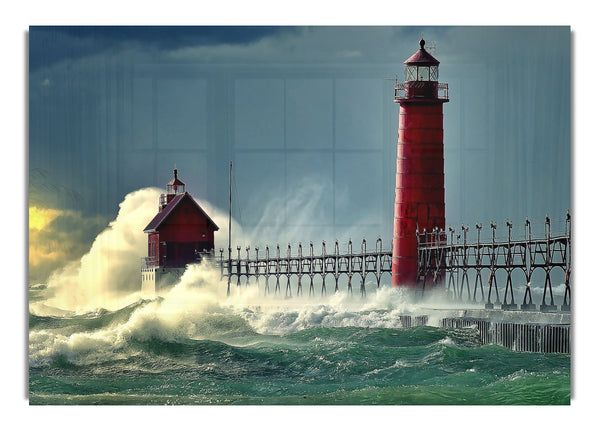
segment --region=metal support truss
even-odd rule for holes
[[[321,278],[321,295],[327,295],[326,277],[333,278],[335,283],[334,292],[339,292],[339,283],[342,276],[346,278],[348,294],[353,292],[353,279],[356,275],[360,280],[360,296],[366,296],[366,279],[369,274],[373,274],[379,288],[383,273],[391,273],[392,252],[383,250],[381,238],[377,238],[374,250],[367,250],[367,243],[364,238],[361,243],[360,251],[354,251],[351,239],[347,244],[347,249],[345,253],[340,253],[339,241],[335,242],[333,252],[327,252],[325,240],[322,244],[321,253],[315,253],[314,244],[310,242],[307,255],[303,251],[302,244],[298,244],[297,254],[292,255],[291,245],[287,244],[287,252],[285,256],[281,256],[280,246],[276,244],[276,255],[271,257],[269,246],[265,246],[265,253],[261,257],[259,248],[255,246],[255,257],[250,257],[250,247],[246,247],[246,257],[242,259],[238,245],[238,257],[230,261],[224,258],[222,249],[220,249],[220,268],[222,277],[228,277],[229,284],[235,279],[238,287],[243,279],[247,286],[253,279],[257,284],[264,283],[264,295],[270,294],[270,280],[275,278],[275,286],[274,293],[281,293],[281,282],[286,283],[285,293],[286,297],[292,296],[292,287],[291,280],[292,276],[297,277],[296,296],[301,296],[303,292],[303,279],[308,278],[309,285],[308,296],[314,295],[316,282]]]
[[[490,221],[491,241],[481,242],[481,224],[477,223],[477,242],[468,244],[467,237],[469,227],[461,226],[462,233],[455,235],[455,230],[450,227],[447,233],[435,229],[430,232],[417,232],[418,264],[417,289],[425,290],[427,286],[435,286],[445,273],[448,277],[447,289],[455,299],[473,302],[485,302],[485,307],[491,309],[497,306],[504,310],[514,310],[518,309],[513,288],[513,275],[522,271],[525,277],[526,285],[520,310],[558,311],[553,297],[557,286],[552,286],[551,271],[558,267],[564,274],[564,284],[563,301],[560,311],[570,311],[571,299],[571,216],[567,211],[564,234],[552,235],[550,218],[546,216],[544,238],[533,238],[530,221],[526,219],[524,225],[524,237],[520,239],[513,238],[512,229],[514,224],[507,220],[507,239],[499,242],[496,237],[497,224]],[[539,269],[544,272],[544,289],[540,304],[533,304],[531,290],[531,281],[533,273]],[[507,276],[502,299],[498,288],[497,274],[501,271]],[[484,274],[487,274],[487,289],[484,289]],[[473,292],[471,292],[470,280],[474,276]]]

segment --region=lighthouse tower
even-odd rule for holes
[[[415,287],[417,279],[417,230],[445,229],[444,155],[443,150],[443,103],[448,102],[448,84],[438,83],[438,73],[439,61],[425,50],[425,41],[421,38],[419,50],[405,61],[405,82],[396,84],[394,101],[399,103],[399,120],[396,177],[392,265],[392,285],[396,287]]]

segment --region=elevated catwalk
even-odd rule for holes
[[[498,344],[521,351],[570,353],[571,265],[571,217],[567,212],[564,233],[551,234],[550,219],[546,216],[544,237],[533,238],[530,220],[525,221],[524,236],[515,240],[511,222],[507,222],[507,238],[500,241],[496,239],[496,224],[491,222],[491,241],[481,241],[482,224],[476,224],[477,242],[467,242],[468,227],[461,227],[461,233],[457,235],[451,227],[448,231],[416,232],[418,261],[417,278],[412,286],[408,286],[424,307],[427,303],[427,297],[442,296],[447,306],[443,308],[430,308],[426,313],[405,316],[403,322],[406,327],[431,324],[449,328],[475,327],[479,332],[481,342]],[[320,252],[315,250],[312,242],[305,253],[300,243],[295,256],[289,243],[283,255],[280,246],[276,245],[274,254],[267,246],[261,256],[258,246],[254,250],[254,257],[250,257],[250,247],[245,247],[245,258],[237,246],[237,258],[225,259],[223,248],[218,262],[222,277],[228,278],[228,295],[233,285],[240,290],[251,283],[263,290],[265,295],[302,296],[308,284],[308,296],[315,295],[315,286],[320,285],[321,295],[340,292],[340,281],[346,281],[347,293],[353,293],[353,281],[359,283],[361,296],[367,295],[366,280],[369,275],[375,278],[379,289],[383,274],[392,274],[392,251],[383,249],[382,239],[377,239],[374,249],[369,249],[364,238],[358,249],[354,251],[352,240],[347,243],[345,252],[341,252],[338,241],[330,252],[323,241]],[[543,292],[536,305],[530,282],[535,271],[545,275]],[[513,288],[513,278],[519,272],[526,280],[520,304],[515,303],[517,289]],[[554,270],[563,273],[563,283],[553,286],[551,274]],[[501,272],[506,278],[505,286],[498,286],[497,277]],[[562,296],[562,303],[559,308],[554,301]]]

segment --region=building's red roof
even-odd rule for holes
[[[405,61],[404,64],[409,65],[439,65],[440,62],[427,52],[424,47],[425,41],[421,38],[420,45],[420,49],[414,54]]]
[[[215,231],[220,229],[214,222],[206,213],[197,203],[192,197],[189,193],[185,192],[186,193],[177,195],[170,201],[168,205],[159,212],[146,227],[144,230],[144,233],[152,232],[157,230],[169,216],[178,205],[185,199],[191,200],[196,207],[210,223],[213,226]]]

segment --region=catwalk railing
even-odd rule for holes
[[[571,299],[571,218],[568,212],[565,221],[564,234],[552,235],[550,218],[546,215],[545,224],[545,233],[543,238],[532,238],[531,222],[527,218],[524,224],[524,238],[514,239],[512,233],[512,222],[506,221],[508,235],[505,241],[496,241],[496,223],[490,222],[491,240],[482,242],[481,237],[482,224],[476,223],[477,243],[468,243],[467,238],[469,227],[462,226],[459,233],[450,227],[447,232],[436,230],[429,232],[417,233],[418,251],[418,266],[417,291],[423,291],[429,286],[438,286],[443,283],[455,299],[472,302],[485,302],[485,307],[491,309],[497,306],[504,310],[515,310],[520,308],[515,301],[515,293],[513,287],[513,278],[522,273],[525,279],[525,288],[520,310],[534,310],[538,309],[532,298],[531,281],[535,271],[541,272],[544,277],[544,287],[539,307],[539,311],[553,311],[558,310],[554,300],[556,288],[562,289],[563,299],[560,311],[570,311]],[[553,287],[551,273],[556,267],[564,276],[564,282]],[[499,274],[506,275],[506,280],[502,297],[498,288],[497,278]],[[483,279],[487,276],[485,291]],[[474,276],[472,292],[470,281]]]
[[[418,271],[415,291],[419,293],[432,288],[444,287],[457,302],[484,303],[489,310],[497,307],[506,310],[527,310],[556,311],[555,294],[557,289],[562,289],[563,298],[560,311],[570,311],[571,297],[571,217],[567,212],[564,234],[552,235],[550,228],[550,219],[546,216],[544,237],[533,238],[530,221],[526,220],[524,226],[524,237],[513,238],[512,223],[507,221],[507,239],[502,241],[496,239],[496,223],[490,222],[491,240],[481,241],[482,224],[476,223],[477,241],[469,243],[467,239],[469,227],[462,226],[458,234],[450,227],[447,232],[436,230],[429,232],[417,233]],[[242,248],[237,246],[237,258],[225,259],[221,248],[219,265],[222,277],[228,277],[228,295],[233,281],[238,286],[254,281],[259,284],[262,276],[265,295],[270,293],[272,281],[275,293],[280,293],[284,284],[286,297],[292,296],[294,289],[299,297],[303,292],[303,280],[308,284],[308,295],[315,295],[315,286],[320,281],[322,296],[327,293],[326,280],[333,278],[335,292],[339,291],[340,277],[345,276],[348,292],[352,292],[352,280],[358,278],[360,282],[360,293],[365,296],[365,279],[373,273],[379,288],[383,273],[391,274],[392,262],[392,250],[383,250],[382,240],[378,237],[374,250],[367,250],[366,239],[361,240],[360,250],[354,251],[352,241],[348,241],[346,253],[340,251],[339,242],[335,242],[333,252],[328,252],[324,240],[319,254],[311,242],[305,255],[300,243],[296,255],[292,256],[292,248],[289,243],[284,256],[278,244],[273,256],[268,245],[262,254],[256,246],[254,256],[250,256],[250,247],[245,247],[245,257],[242,256]],[[531,288],[531,281],[536,271],[544,276],[543,294],[538,305],[534,304]],[[513,282],[519,273],[524,276],[524,293],[520,307],[515,301]],[[551,274],[556,267],[564,276],[564,283],[553,286]],[[498,277],[501,273],[506,276],[504,291],[498,289]],[[295,275],[297,283],[292,288],[292,279]]]
[[[326,278],[333,278],[335,282],[334,292],[339,291],[339,279],[343,274],[347,280],[347,286],[348,292],[352,293],[352,280],[355,275],[360,279],[360,289],[361,295],[365,295],[365,279],[370,274],[374,274],[379,288],[382,276],[385,272],[391,274],[392,251],[384,251],[382,247],[382,240],[378,238],[375,245],[375,250],[367,250],[367,242],[363,239],[359,251],[353,251],[353,245],[351,239],[347,245],[347,253],[340,253],[339,242],[335,242],[333,252],[327,252],[325,240],[322,242],[321,253],[315,252],[312,241],[309,245],[307,254],[303,254],[303,248],[299,243],[297,254],[292,256],[291,244],[288,244],[286,254],[282,257],[280,246],[276,245],[274,257],[268,245],[260,257],[259,248],[255,246],[255,257],[250,257],[250,247],[245,247],[246,257],[241,257],[241,247],[237,246],[237,258],[229,260],[223,258],[223,249],[220,249],[220,265],[222,277],[228,277],[228,295],[233,277],[239,287],[243,279],[247,285],[253,278],[258,284],[261,277],[264,278],[264,291],[267,295],[270,290],[270,281],[274,280],[274,292],[281,292],[281,285],[285,282],[285,297],[292,296],[292,289],[291,278],[296,275],[297,281],[295,289],[298,296],[303,293],[302,279],[308,279],[309,284],[308,291],[309,295],[314,295],[315,289],[315,282],[321,281],[321,295],[327,294]]]

